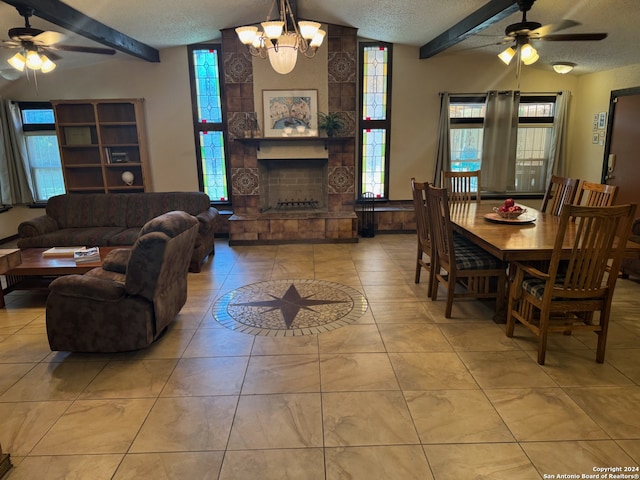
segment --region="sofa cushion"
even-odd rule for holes
[[[210,208],[210,200],[207,194],[200,192],[147,192],[136,194],[127,194],[128,200],[126,224],[127,227],[141,227],[148,221],[162,214],[172,211],[184,211],[194,216]]]
[[[117,195],[93,194],[65,194],[52,197],[47,201],[46,213],[55,219],[60,229],[69,228],[92,227],[123,227],[126,221],[127,203]]]
[[[111,245],[110,240],[113,236],[123,231],[123,227],[92,227],[90,228],[68,228],[38,236],[21,239],[20,248],[31,248],[61,246],[106,246]]]
[[[126,246],[134,244],[140,232],[141,227],[138,226],[134,227],[125,229],[113,236],[109,240],[109,245],[114,246]]]

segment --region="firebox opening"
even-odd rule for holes
[[[328,207],[327,192],[327,159],[284,159],[280,160],[271,159],[267,160],[259,160],[260,192],[260,202],[261,212],[327,211]]]

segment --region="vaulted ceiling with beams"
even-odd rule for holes
[[[71,0],[0,0],[0,40],[10,40],[8,30],[26,25],[15,6],[25,6],[34,9],[29,21],[32,28],[64,34],[63,44],[71,46],[71,50],[56,51],[61,66],[71,67],[105,61],[115,56],[75,51],[74,47],[114,49],[116,58],[134,61],[158,61],[161,49],[219,39],[221,29],[264,21],[273,0],[235,0],[231,2],[215,0]],[[425,61],[433,55],[465,55],[471,50],[478,55],[496,56],[505,47],[501,45],[508,25],[520,22],[522,17],[517,0],[458,0],[445,2],[439,0],[291,0],[299,18],[357,27],[359,37],[420,47],[420,57]],[[578,23],[557,33],[568,34],[603,32],[608,36],[602,41],[536,41],[535,45],[541,57],[535,68],[551,68],[551,63],[568,60],[577,64],[574,75],[606,70],[640,62],[636,47],[640,42],[640,5],[638,0],[536,0],[527,13],[527,20],[545,25],[571,20]],[[15,49],[0,48],[0,71],[6,68],[6,59],[15,53]]]

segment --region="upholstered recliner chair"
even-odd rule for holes
[[[118,249],[109,253],[101,266],[81,275],[70,275],[58,278],[51,282],[46,307],[46,324],[49,343],[52,350],[80,352],[116,352],[134,350],[146,347],[159,337],[184,305],[187,298],[187,278],[189,265],[198,229],[198,219],[182,211],[172,211],[152,219],[143,226],[136,241],[131,249]]]

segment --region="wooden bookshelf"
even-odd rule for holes
[[[144,103],[142,99],[96,99],[92,100],[52,100],[56,120],[56,128],[59,144],[65,186],[68,193],[79,192],[102,192],[111,193],[152,191],[149,168],[148,153],[144,115]],[[133,181],[125,183],[123,176],[124,171],[133,173]]]

